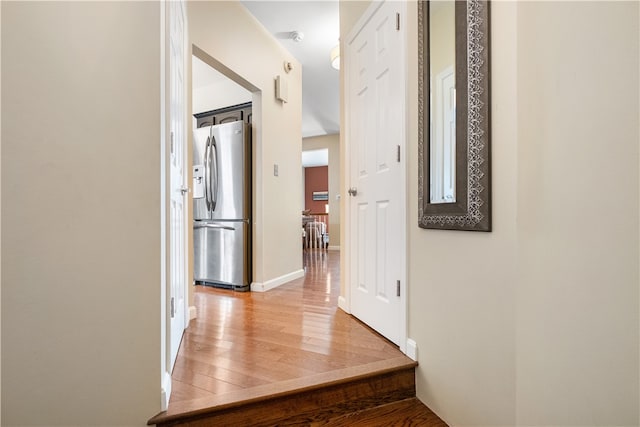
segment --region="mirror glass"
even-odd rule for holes
[[[456,86],[455,71],[456,67],[455,54],[455,0],[445,0],[441,1],[429,2],[429,19],[428,32],[430,62],[429,60],[430,116],[430,127],[429,165],[430,177],[429,199],[432,204],[445,203],[455,203],[456,199],[455,187],[456,175]]]

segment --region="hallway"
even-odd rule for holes
[[[383,369],[410,362],[394,345],[336,307],[340,289],[339,251],[308,250],[304,252],[305,276],[265,293],[242,293],[206,287],[197,286],[195,300],[198,317],[192,321],[185,332],[172,376],[172,395],[166,415],[185,413],[208,407],[232,404],[236,402],[281,393]]]

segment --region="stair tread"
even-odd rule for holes
[[[321,390],[341,385],[347,385],[354,382],[376,377],[390,373],[409,370],[413,370],[418,363],[403,355],[395,358],[320,374],[302,379],[297,379],[251,388],[253,389],[235,391],[215,396],[180,402],[170,406],[170,410],[159,414],[150,419],[148,424],[158,424],[173,423],[193,417],[206,415],[213,416],[217,413],[262,402],[282,400],[305,393]]]
[[[430,427],[448,427],[446,423],[442,420],[418,399],[414,397],[400,401],[395,402],[337,417],[322,423],[314,424],[314,426],[333,427],[345,426],[354,427],[383,427],[402,426],[409,427],[413,426]]]

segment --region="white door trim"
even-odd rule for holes
[[[409,127],[408,118],[408,102],[409,98],[408,89],[408,82],[407,35],[407,25],[406,20],[407,14],[408,2],[401,2],[399,23],[400,27],[401,49],[400,55],[402,67],[402,87],[404,94],[404,101],[401,105],[402,110],[401,114],[404,121],[402,128],[402,140],[404,144],[401,154],[401,173],[400,206],[405,207],[404,215],[401,215],[401,252],[400,256],[402,260],[401,267],[401,290],[400,315],[401,317],[399,334],[400,340],[399,348],[403,353],[408,354],[408,308],[407,304],[408,284],[408,259],[407,255],[408,235],[408,228],[407,224],[408,214],[407,194],[408,188],[408,174],[407,161],[413,156],[407,156],[408,140],[407,136]]]
[[[160,406],[161,411],[167,410],[169,397],[171,393],[171,389],[170,373],[167,369],[167,361],[170,351],[167,344],[170,340],[168,327],[167,304],[167,296],[170,292],[167,277],[167,202],[169,194],[167,159],[167,113],[168,109],[167,100],[167,56],[167,7],[166,3],[160,3],[160,70],[161,74],[160,85],[161,109],[160,114],[161,118],[160,147],[160,235],[160,269],[160,330],[161,343],[160,350]]]
[[[400,202],[401,206],[405,207],[404,215],[401,216],[401,258],[403,261],[401,265],[401,305],[400,338],[400,343],[399,348],[405,354],[417,361],[417,354],[413,349],[416,343],[408,338],[408,237],[408,205],[407,201],[408,183],[408,169],[407,164],[408,160],[414,157],[407,155],[409,146],[408,139],[409,131],[410,127],[408,117],[408,111],[410,111],[408,103],[410,98],[408,91],[409,71],[407,51],[407,45],[408,41],[407,30],[408,2],[401,2],[399,23],[401,30],[401,49],[400,56],[402,64],[402,83],[404,94],[404,103],[402,103],[402,115],[404,122],[402,140],[405,144],[402,148],[401,177]]]
[[[405,213],[401,218],[399,227],[401,231],[401,257],[403,261],[401,267],[401,278],[399,348],[403,353],[407,354],[408,317],[407,296],[408,291],[407,280],[407,214],[406,210],[407,202],[408,175],[406,150],[408,145],[407,141],[408,129],[408,86],[407,81],[408,77],[407,56],[406,48],[407,42],[407,26],[406,21],[408,2],[399,2],[400,4],[401,71],[403,78],[401,82],[404,100],[402,104],[402,116],[404,120],[403,133],[401,140],[405,144],[401,148],[401,172],[400,205],[405,207]],[[344,294],[339,297],[338,306],[347,313],[351,313],[351,285],[354,274],[351,252],[352,246],[351,232],[347,231],[344,235],[345,240],[343,253],[344,259],[343,277],[345,281]],[[342,132],[344,136],[345,148],[342,153],[344,161],[344,187],[341,193],[348,197],[351,175],[351,146],[349,129],[351,121],[349,108],[344,108],[345,121]],[[354,40],[383,4],[385,0],[372,2],[348,34],[341,48],[342,52],[346,52],[346,46]],[[345,65],[342,71],[344,78],[344,98],[346,102],[350,102],[349,95],[350,80],[348,71],[352,65],[350,56],[345,54],[344,60]],[[345,224],[351,224],[353,213],[349,201],[345,199],[344,207],[345,211]]]

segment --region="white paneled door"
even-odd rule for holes
[[[347,113],[349,154],[350,282],[350,309],[352,314],[395,343],[401,345],[404,321],[403,310],[406,268],[405,263],[405,120],[405,102],[404,45],[401,10],[402,2],[388,1],[371,6],[377,11],[347,38],[347,61],[346,68],[348,109]]]
[[[184,3],[180,1],[168,2],[169,12],[169,128],[170,135],[169,148],[170,191],[169,228],[169,272],[168,276],[170,289],[169,302],[170,326],[170,370],[175,361],[186,324],[187,253],[186,248],[186,207],[187,191],[185,175],[186,130],[185,79],[185,16]]]

